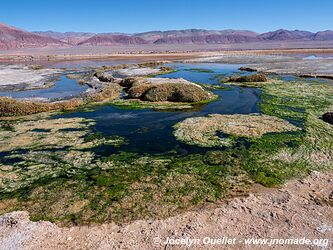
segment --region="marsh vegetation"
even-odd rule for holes
[[[115,99],[98,106],[89,106],[89,110],[79,110],[62,113],[46,113],[16,118],[2,118],[0,124],[0,156],[0,213],[18,210],[27,210],[34,220],[48,220],[67,225],[109,221],[126,222],[136,219],[166,217],[206,202],[213,202],[229,196],[245,194],[254,182],[269,186],[279,185],[291,177],[304,176],[314,170],[332,169],[333,141],[332,125],[321,119],[322,114],[331,110],[333,106],[333,86],[323,83],[304,81],[300,79],[289,81],[270,78],[268,82],[254,87],[252,83],[241,82],[243,87],[221,84],[216,76],[222,73],[238,73],[239,64],[231,70],[219,70],[220,64],[213,64],[209,69],[205,64],[200,71],[198,66],[182,64],[173,67],[177,70],[158,77],[169,78],[179,76],[204,86],[208,84],[219,86],[223,89],[210,89],[218,98],[213,101],[198,103],[149,102],[142,100]],[[159,105],[167,110],[162,112],[154,111]]]

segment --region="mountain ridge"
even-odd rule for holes
[[[302,41],[333,41],[333,31],[329,30],[314,32],[299,30],[292,30],[280,29],[273,31],[262,33],[261,34],[250,30],[237,30],[231,29],[217,30],[195,29],[172,30],[160,31],[150,31],[130,34],[117,32],[103,33],[81,32],[71,32],[39,31],[29,32],[6,24],[0,23],[0,49],[13,49],[30,47],[67,46],[106,46],[150,44],[154,45],[165,44],[234,44],[239,43],[279,41],[283,42]]]
[[[0,49],[14,49],[28,47],[34,47],[57,46],[62,46],[66,45],[66,44],[56,39],[48,37],[43,37],[33,33],[22,30],[12,26],[10,26],[6,24],[0,23]]]

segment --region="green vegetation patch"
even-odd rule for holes
[[[228,115],[212,114],[205,117],[198,117],[188,118],[174,126],[175,129],[174,134],[178,140],[191,144],[206,147],[229,146],[236,142],[232,139],[232,136],[241,137],[245,137],[249,138],[254,137],[261,137],[263,134],[277,132],[296,131],[298,128],[286,121],[273,116],[253,114],[249,115]],[[217,131],[231,136],[227,137],[218,136]]]
[[[2,200],[1,213],[19,209],[28,210],[34,220],[45,219],[64,224],[77,224],[108,221],[127,222],[136,219],[157,218],[169,216],[204,201],[215,201],[233,193],[244,192],[250,184],[245,172],[238,167],[238,159],[233,157],[232,152],[212,151],[205,156],[199,155],[189,155],[184,157],[140,156],[134,154],[122,153],[113,155],[109,157],[90,161],[89,168],[79,167],[65,168],[65,162],[63,162],[63,170],[58,173],[56,177],[47,174],[31,182],[29,186],[10,192],[2,192],[0,196]],[[48,165],[61,164],[55,161]],[[216,156],[224,160],[217,161]],[[74,164],[67,162],[68,166]]]

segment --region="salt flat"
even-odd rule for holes
[[[50,80],[64,71],[60,69],[47,69],[33,70],[26,66],[20,65],[0,65],[0,86],[17,85],[27,85],[24,89],[41,88],[52,81]]]

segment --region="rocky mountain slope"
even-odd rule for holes
[[[130,35],[114,34],[98,34],[81,42],[77,44],[80,45],[101,46],[123,45],[136,45],[149,43],[147,41],[139,37],[134,36]]]
[[[314,40],[322,41],[333,40],[333,31],[329,30],[324,31],[318,32],[314,35]]]
[[[281,29],[271,32],[264,33],[260,35],[259,34],[259,38],[263,40],[276,41],[284,41],[303,40],[311,40],[313,39],[315,34],[307,31],[303,31],[297,30],[292,31],[288,30]]]
[[[159,31],[155,31],[135,34],[135,35],[155,44],[160,44],[167,43],[165,44],[173,43],[171,44],[178,43],[180,44],[185,43],[230,43],[237,42],[258,41],[257,37],[259,34],[251,31],[241,30],[215,30],[193,29],[189,29],[185,30],[179,30]]]
[[[40,36],[36,34],[15,28],[16,27],[9,26],[5,24],[0,23],[0,49],[11,49],[29,47],[34,47],[57,46],[61,46],[65,45],[65,43],[59,40],[49,37]]]
[[[45,37],[48,37],[56,39],[68,44],[72,45],[76,45],[81,42],[90,38],[95,35],[97,35],[95,33],[85,32],[65,32],[45,31],[36,31],[32,33]]]

